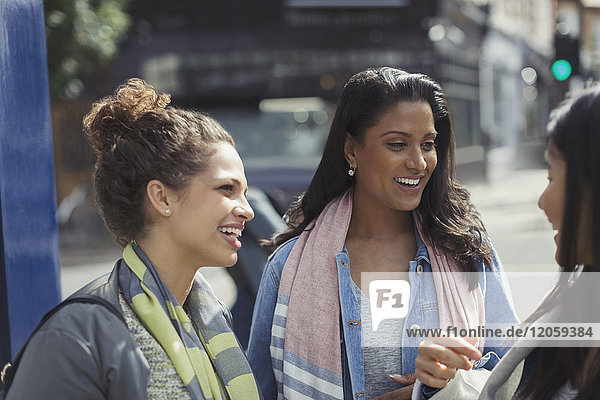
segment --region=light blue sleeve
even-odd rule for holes
[[[514,306],[511,292],[504,269],[496,251],[491,243],[489,243],[492,251],[492,269],[485,268],[483,273],[484,283],[482,287],[484,294],[485,312],[486,326],[501,324],[505,326],[520,323]],[[503,339],[499,338],[486,340],[482,359],[476,364],[475,368],[483,368],[491,370],[510,348],[502,345]]]
[[[264,269],[255,302],[248,347],[248,356],[249,362],[265,400],[277,399],[277,388],[273,370],[270,352],[270,346],[272,326],[279,288],[282,270],[295,241],[293,238],[278,248],[269,259]]]

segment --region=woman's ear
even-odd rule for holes
[[[148,182],[146,188],[146,192],[150,207],[149,208],[155,211],[159,214],[165,216],[170,216],[172,213],[172,206],[171,191],[161,182],[157,180],[152,180]]]
[[[355,145],[355,140],[347,131],[345,135],[344,151],[344,155],[346,160],[351,168],[356,168]]]

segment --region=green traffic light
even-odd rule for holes
[[[568,61],[563,59],[559,59],[553,63],[551,68],[553,76],[559,81],[563,81],[569,78],[572,72],[572,66]]]

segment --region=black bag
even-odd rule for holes
[[[58,311],[63,307],[69,304],[76,303],[89,303],[101,305],[105,307],[114,314],[125,324],[126,323],[121,311],[108,301],[98,296],[86,294],[82,294],[68,298],[46,313],[27,341],[14,359],[12,363],[7,363],[2,369],[0,377],[1,383],[0,400],[3,400],[8,392],[12,383],[21,359],[30,340],[39,330],[45,323],[49,319]]]

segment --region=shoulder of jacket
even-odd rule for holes
[[[291,238],[277,247],[268,257],[268,262],[274,262],[281,261],[285,262],[294,245],[298,239],[298,236]]]
[[[117,315],[105,306],[96,303],[80,302],[73,302],[62,306],[40,327],[39,332],[52,331],[57,331],[68,332],[77,337],[86,337],[90,334],[97,335],[102,335],[107,334],[111,336],[120,330],[124,332],[129,330],[121,314]]]
[[[119,299],[118,276],[117,272],[119,261],[117,261],[112,271],[92,281],[65,299],[45,316],[39,329],[41,331],[53,330],[68,331],[76,335],[81,335],[85,337],[90,329],[102,332],[113,332],[123,329],[128,330],[123,314]]]
[[[119,293],[119,287],[118,272],[119,264],[123,259],[119,259],[115,264],[112,271],[95,279],[84,286],[68,297],[66,300],[70,300],[77,297],[85,297],[94,296],[99,298],[104,302],[108,302],[115,310],[120,310]]]

